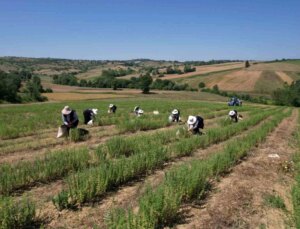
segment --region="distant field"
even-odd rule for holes
[[[263,71],[256,83],[254,88],[255,90],[256,91],[260,93],[270,93],[275,90],[279,88],[282,88],[284,83],[280,76],[275,73],[276,72],[270,71]]]
[[[214,81],[208,82],[208,87],[212,87],[217,84],[220,90],[231,91],[253,91],[256,83],[260,76],[261,72],[262,71],[253,71],[242,70],[227,74],[222,77],[222,79],[218,79]]]
[[[50,101],[73,101],[78,100],[76,101],[83,100],[88,100],[103,99],[114,98],[118,98],[131,97],[128,95],[108,94],[104,94],[86,93],[44,93],[43,95],[47,97]]]
[[[288,62],[275,62],[273,63],[261,63],[253,65],[250,66],[249,70],[268,71],[266,70],[273,71],[287,71],[300,72],[300,63],[299,65]],[[297,60],[296,63],[298,63]]]
[[[191,77],[212,72],[227,70],[243,67],[244,65],[244,63],[240,62],[233,62],[235,63],[218,64],[212,65],[196,66],[196,70],[197,71],[188,73],[177,75],[179,74],[169,74],[164,76],[163,79],[175,79],[182,78]]]
[[[274,72],[280,77],[283,82],[285,82],[290,85],[293,81],[294,81],[292,77],[291,77],[287,74],[284,72],[278,71]]]
[[[120,65],[114,65],[110,64],[112,65],[107,65],[91,69],[86,72],[77,74],[76,77],[79,79],[83,79],[90,80],[95,78],[101,76],[103,70],[111,68],[112,69],[118,69],[120,68],[127,69],[127,67]],[[138,75],[136,74],[132,74],[122,77],[118,77],[121,78],[130,78],[135,75]],[[136,69],[132,67],[132,69],[138,70]]]
[[[293,79],[294,81],[299,80],[300,80],[300,72],[290,72],[286,71],[285,73]]]
[[[300,61],[292,61],[290,62],[258,63],[253,65],[252,63],[248,69],[242,68],[225,70],[210,72],[202,74],[190,76],[182,78],[178,78],[172,79],[178,83],[186,83],[194,88],[198,88],[199,82],[204,82],[208,88],[212,88],[214,85],[218,85],[219,89],[225,91],[246,92],[252,94],[261,94],[268,95],[272,93],[272,91],[283,86],[285,82],[291,84],[295,80],[300,80]]]

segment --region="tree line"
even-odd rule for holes
[[[142,75],[139,77],[132,77],[129,79],[119,79],[111,75],[103,75],[92,80],[86,80],[84,79],[78,80],[74,74],[64,73],[64,74],[53,76],[53,83],[58,84],[76,86],[84,87],[103,88],[111,88],[115,90],[119,88],[141,89],[144,93],[148,93],[150,89],[165,90],[192,90],[187,84],[179,85],[172,81],[168,80],[164,80],[158,79],[154,82],[149,73]]]
[[[282,89],[278,89],[273,92],[272,97],[275,102],[276,105],[284,105],[291,106],[300,107],[300,80],[296,81],[294,81],[291,85],[285,84],[283,88]]]
[[[45,90],[41,84],[41,80],[38,76],[34,75],[29,71],[25,70],[22,70],[18,72],[13,72],[7,73],[0,70],[0,101],[3,101],[15,103],[27,102],[36,101],[45,101],[48,99],[40,94],[46,92],[50,92],[53,90],[49,89]]]

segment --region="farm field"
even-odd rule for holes
[[[179,74],[170,74],[166,75],[163,79],[176,79],[181,78],[192,77],[200,74],[204,74],[208,73],[221,71],[233,69],[242,68],[244,65],[244,63],[240,62],[235,63],[234,61],[233,63],[219,64],[199,66],[196,66],[196,71],[194,72],[182,74],[178,75]]]
[[[53,103],[1,106],[0,151],[0,227],[37,227],[42,226],[46,228],[161,228],[165,227],[184,228],[215,228],[216,225],[225,227],[241,223],[245,227],[249,226],[272,225],[276,223],[287,226],[289,215],[285,210],[273,208],[265,203],[265,195],[276,195],[282,197],[287,210],[291,212],[291,187],[292,183],[290,171],[282,170],[284,162],[290,160],[296,149],[290,140],[298,127],[298,109],[250,104],[235,108],[243,115],[243,120],[237,123],[231,123],[225,120],[229,110],[226,103],[192,100],[178,100],[163,98],[139,98],[119,98],[90,101],[75,101],[67,103],[78,112],[79,119],[83,120],[82,111],[86,108],[98,108],[100,111],[94,126],[78,126],[90,131],[89,137],[82,141],[75,142],[68,139],[56,139],[57,127],[61,124],[60,111],[66,103],[57,102]],[[205,120],[204,136],[191,136],[184,130],[187,117],[192,114],[201,115]],[[178,124],[170,124],[167,118],[173,108],[181,110],[182,122]],[[144,117],[136,117],[131,113],[135,105],[140,105],[145,112]],[[108,103],[115,103],[118,107],[117,113],[113,115],[106,114]],[[280,158],[269,158],[268,154],[278,154]],[[18,215],[18,219],[12,219],[7,215]],[[153,114],[153,110],[159,110],[158,116]],[[226,201],[233,201],[229,209]],[[256,189],[250,188],[254,181]]]
[[[290,85],[292,82],[300,79],[300,74],[299,61],[295,60],[293,61],[265,63],[259,62],[255,64],[252,64],[249,68],[230,69],[218,71],[213,71],[196,75],[189,76],[184,78],[177,78],[173,80],[179,83],[186,83],[192,87],[197,88],[200,82],[204,82],[207,88],[211,88],[215,85],[218,85],[219,89],[223,91],[243,92],[253,94],[257,93],[258,94],[270,95],[274,90],[278,88],[282,88],[285,83]]]

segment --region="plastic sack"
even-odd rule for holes
[[[59,138],[64,137],[68,135],[67,127],[64,125],[60,126],[58,129],[57,138]]]

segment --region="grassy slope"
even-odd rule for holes
[[[273,71],[263,71],[261,75],[259,80],[256,82],[255,87],[255,91],[259,93],[264,93],[268,94],[277,89],[278,88],[282,88],[284,83],[278,75]]]
[[[172,80],[174,81],[181,84],[187,83],[189,85],[193,88],[198,88],[198,84],[201,82],[207,83],[214,79],[219,78],[221,79],[223,76],[227,74],[238,70],[242,68],[234,68],[236,69],[224,70],[211,72],[203,74],[196,75],[184,78],[180,78]]]

